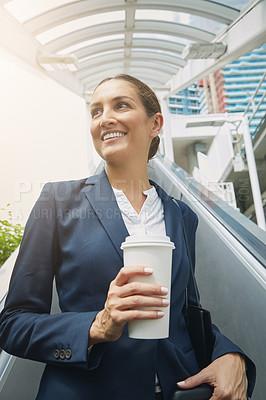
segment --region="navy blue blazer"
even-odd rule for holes
[[[160,187],[153,183],[163,203],[167,234],[176,245],[173,253],[170,328],[169,338],[158,340],[138,340],[128,338],[126,326],[121,337],[116,342],[95,344],[89,356],[87,350],[90,327],[96,315],[104,306],[110,282],[114,279],[123,264],[121,245],[128,233],[124,223],[113,192],[104,170],[101,174],[82,180],[46,184],[28,220],[11,281],[9,293],[1,316],[0,337],[0,346],[10,353],[20,357],[47,363],[41,382],[37,400],[57,400],[63,398],[70,400],[92,399],[97,400],[115,399],[120,400],[151,400],[155,398],[155,371],[159,378],[165,400],[169,399],[178,382],[196,373],[199,369],[186,327],[182,311],[185,299],[185,289],[189,283],[189,300],[193,302],[193,292],[190,287],[191,275],[183,236],[180,211],[171,199]],[[193,260],[195,256],[195,234],[198,218],[186,204],[179,202],[183,214]],[[214,327],[216,338],[212,359],[229,352],[243,352],[226,338]],[[50,315],[53,281],[55,277],[62,314]],[[253,389],[255,377],[254,365],[249,360],[249,394]]]

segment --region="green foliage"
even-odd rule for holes
[[[12,214],[10,210],[8,210],[8,218],[4,220],[0,220],[0,268],[3,264],[20,244],[23,234],[24,228],[19,224],[12,224],[11,219],[12,221]],[[11,206],[7,203],[7,207]],[[6,210],[2,208],[0,210]]]

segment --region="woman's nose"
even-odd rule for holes
[[[107,111],[103,111],[101,118],[100,125],[103,126],[109,126],[116,123],[116,119],[112,111],[113,110],[105,110]]]

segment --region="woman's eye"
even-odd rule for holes
[[[102,112],[102,110],[98,108],[99,109],[94,109],[91,111],[91,115],[93,119],[94,117],[100,115]]]
[[[131,106],[129,104],[125,102],[120,102],[122,103],[119,103],[117,107],[120,108],[125,109],[123,108],[128,108]]]

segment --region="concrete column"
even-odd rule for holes
[[[214,75],[212,72],[209,76],[210,88],[212,103],[213,113],[218,113],[218,108],[217,95],[216,88],[215,84]]]
[[[205,77],[204,76],[203,81],[204,95],[205,97],[208,113],[211,113],[212,112],[210,103],[209,94],[207,78]]]
[[[171,128],[170,115],[169,111],[168,106],[167,98],[164,98],[161,103],[163,116],[164,116],[163,139],[164,143],[165,157],[171,161],[174,161],[174,155],[173,144]]]
[[[257,224],[261,229],[265,230],[265,220],[261,192],[259,182],[256,165],[253,149],[252,141],[250,136],[249,127],[247,116],[245,116],[242,123],[243,125],[243,134],[245,146],[246,154],[251,185],[252,192],[253,196],[255,211],[257,219]]]

